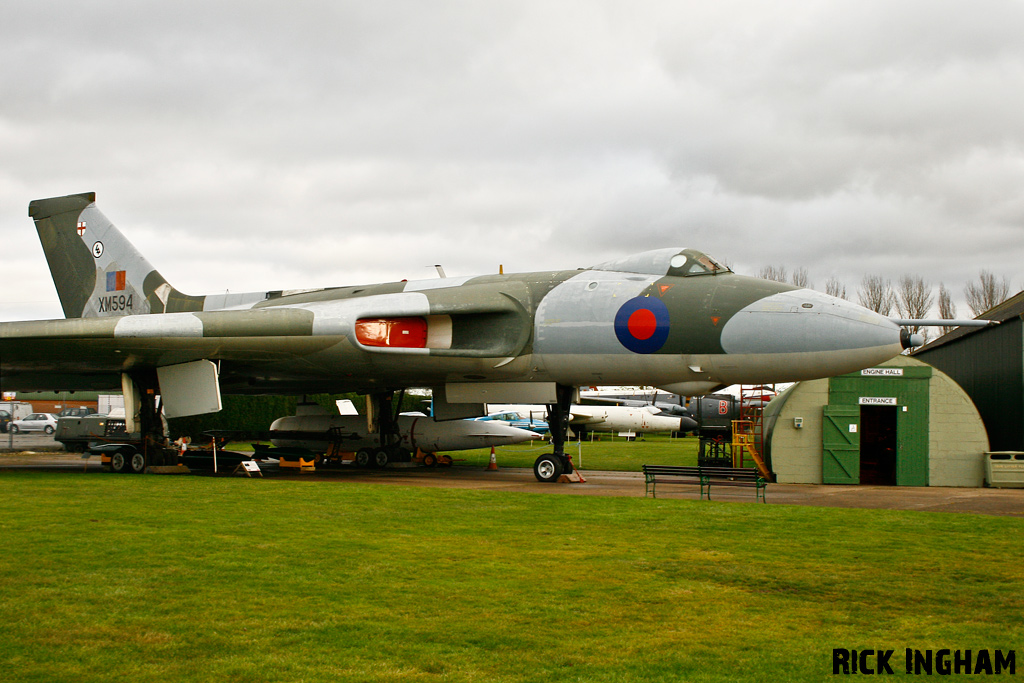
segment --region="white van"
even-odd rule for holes
[[[11,414],[11,420],[23,419],[34,412],[32,404],[20,401],[0,401],[0,410],[4,410]]]

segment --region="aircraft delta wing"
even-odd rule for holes
[[[168,417],[217,411],[221,393],[306,393],[360,391],[373,396],[371,420],[381,421],[381,449],[397,447],[397,430],[388,400],[394,391],[412,387],[433,387],[435,417],[442,419],[483,415],[483,403],[542,403],[553,407],[555,454],[538,459],[538,477],[547,480],[569,467],[561,447],[574,388],[583,385],[651,385],[679,394],[702,394],[726,384],[796,381],[845,373],[880,363],[902,352],[910,337],[890,320],[852,303],[791,285],[738,275],[698,250],[677,248],[655,250],[579,270],[449,278],[291,292],[281,290],[231,295],[189,296],[173,288],[96,207],[94,193],[33,201],[29,206],[67,319],[0,323],[0,385],[5,391],[123,389],[144,422],[155,414],[151,396],[160,394]]]

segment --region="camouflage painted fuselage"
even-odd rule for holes
[[[34,201],[30,207],[68,320],[0,323],[0,382],[5,390],[117,389],[120,373],[205,359],[219,362],[221,389],[226,393],[300,393],[389,390],[406,387],[482,382],[553,382],[569,386],[622,384],[653,385],[695,394],[723,384],[793,381],[844,373],[885,361],[901,352],[900,329],[889,320],[856,305],[808,289],[736,275],[695,250],[673,248],[648,252],[581,270],[470,277],[335,288],[294,293],[279,291],[223,296],[187,296],[172,288],[95,207],[93,194]],[[387,337],[390,326],[412,328],[414,340]]]

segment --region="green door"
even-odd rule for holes
[[[822,468],[823,484],[847,484],[854,485],[860,483],[860,406],[826,405],[823,409],[823,459]]]
[[[834,410],[838,407],[859,411],[861,399],[865,397],[884,397],[897,399],[897,425],[896,484],[900,486],[927,486],[929,482],[930,397],[929,382],[932,375],[932,367],[902,367],[900,376],[865,376],[862,372],[831,378],[829,386],[829,405],[826,410]],[[831,441],[842,447],[833,425],[826,425],[824,430],[832,430],[832,438],[823,434],[825,447]],[[865,425],[858,425],[858,432],[862,432]]]

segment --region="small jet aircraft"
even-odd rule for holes
[[[580,389],[580,399],[587,402],[600,403],[634,407],[653,406],[663,414],[685,417],[692,417],[691,411],[686,407],[686,397],[652,388],[629,387],[607,388],[592,387],[588,389]]]
[[[572,404],[569,410],[569,427],[579,434],[587,430],[646,433],[690,431],[697,428],[697,422],[689,416],[677,416],[665,414],[653,405],[629,406],[600,406]],[[501,412],[490,415],[492,419],[496,417],[508,416],[520,419],[531,419],[536,416],[547,416],[544,407],[533,405],[504,405],[490,406],[491,410],[497,409]],[[508,423],[517,426],[521,425],[506,419]]]
[[[549,426],[546,420],[546,408],[538,406],[529,406],[534,409],[525,414],[514,410],[498,412],[492,412],[483,417],[473,418],[477,421],[501,423],[521,429],[533,431],[539,434],[548,434]],[[494,410],[489,405],[488,410]]]
[[[555,481],[572,466],[563,449],[575,387],[595,385],[651,385],[676,394],[697,395],[724,385],[796,381],[846,373],[883,362],[917,341],[894,321],[852,303],[805,288],[735,274],[711,257],[695,249],[666,248],[613,260],[583,269],[348,286],[301,292],[275,290],[241,294],[187,295],[172,287],[96,207],[94,192],[32,201],[29,207],[67,319],[0,323],[0,384],[4,390],[123,390],[130,422],[139,419],[144,433],[159,437],[159,394],[167,417],[218,411],[222,393],[272,394],[358,391],[369,395],[367,420],[382,450],[403,448],[393,395],[410,387],[432,387],[435,420],[483,416],[486,402],[547,404],[554,452],[538,457],[534,472],[541,481]],[[146,457],[163,465],[158,448]]]
[[[576,430],[602,430],[620,432],[650,433],[657,432],[678,432],[691,431],[697,427],[696,421],[687,416],[676,416],[664,414],[656,406],[596,406],[574,405],[572,409],[572,419],[569,424]]]

